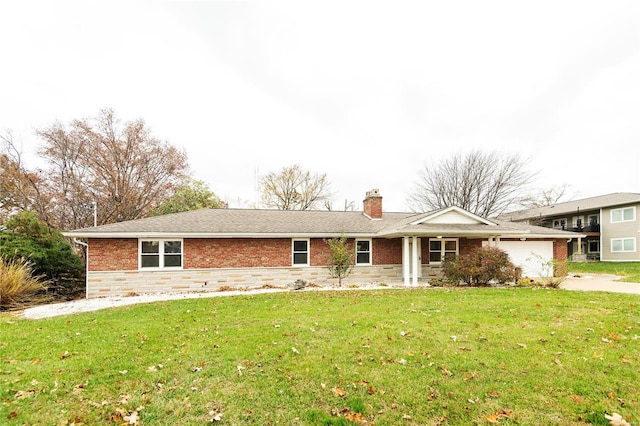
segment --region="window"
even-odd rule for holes
[[[293,240],[292,247],[293,245],[292,262],[294,266],[309,266],[309,240],[305,239],[303,240]]]
[[[182,268],[182,240],[140,240],[140,268]]]
[[[588,251],[591,253],[596,253],[600,251],[600,245],[599,241],[590,241],[588,245]]]
[[[450,258],[454,257],[458,255],[458,239],[431,239],[429,242],[429,263],[438,263],[442,262],[446,258]]]
[[[566,219],[555,219],[553,223],[553,228],[560,229],[564,230],[566,226]]]
[[[619,238],[611,239],[611,252],[636,252],[636,242],[635,238],[630,238]]]
[[[361,265],[371,265],[371,240],[356,240],[356,264]]]
[[[620,222],[635,221],[635,207],[629,207],[625,208],[615,209],[611,210],[611,223]]]

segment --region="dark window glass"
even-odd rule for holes
[[[307,253],[294,253],[293,258],[294,264],[298,265],[300,264],[305,265],[308,263],[307,260]]]
[[[308,251],[307,250],[307,241],[305,240],[296,240],[298,241],[294,241],[294,252]]]
[[[181,253],[181,241],[165,241],[164,244],[164,253],[167,254],[177,254]]]
[[[159,242],[157,241],[143,241],[142,244],[142,252],[143,254],[152,253],[159,253]]]
[[[167,267],[180,267],[181,265],[181,261],[182,257],[179,253],[178,255],[165,255],[164,258],[164,266]]]
[[[159,255],[144,255],[142,256],[141,257],[141,267],[145,268],[154,267],[159,267],[159,259],[160,259]]]

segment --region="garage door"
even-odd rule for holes
[[[551,276],[553,272],[547,268],[542,264],[553,259],[553,241],[498,241],[498,247],[507,252],[512,262],[517,266],[521,267],[523,276],[534,277],[547,276]]]

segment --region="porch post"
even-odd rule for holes
[[[410,260],[409,255],[410,257],[409,248],[409,237],[405,236],[403,239],[403,259],[402,263],[403,275],[404,285],[409,287],[409,279],[410,273],[409,266]]]
[[[412,282],[412,286],[418,286],[418,270],[419,266],[418,241],[418,237],[413,235],[412,240],[412,275],[413,273]]]

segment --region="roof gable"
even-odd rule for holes
[[[495,226],[495,223],[456,206],[452,206],[429,214],[411,223],[411,225],[428,224],[447,224],[470,225],[477,225],[481,224]]]

